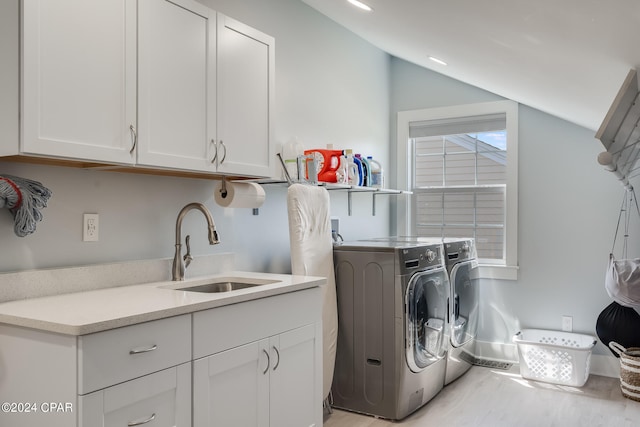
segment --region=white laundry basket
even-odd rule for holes
[[[591,352],[596,343],[595,337],[588,335],[557,331],[534,329],[523,329],[514,336],[513,340],[517,345],[519,356],[520,372],[523,378],[563,385],[580,387],[584,385],[589,376]]]

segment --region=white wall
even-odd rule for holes
[[[18,238],[13,232],[13,221],[7,209],[0,209],[0,272],[145,259],[173,257],[175,221],[178,212],[187,202],[198,201],[205,203],[212,211],[222,242],[216,247],[208,246],[204,219],[195,211],[186,216],[182,235],[191,234],[192,252],[197,255],[220,252],[235,252],[238,269],[288,273],[290,267],[286,204],[286,187],[267,186],[267,199],[258,216],[253,216],[250,210],[223,209],[213,202],[213,181],[92,171],[58,167],[0,162],[0,172],[39,180],[54,192],[34,235]],[[388,165],[389,114],[388,102],[389,56],[321,15],[297,0],[202,1],[209,6],[275,37],[276,53],[275,139],[279,145],[296,135],[307,148],[324,147],[327,143],[372,155]],[[371,217],[369,196],[354,195],[354,216],[347,217],[346,194],[332,194],[332,214],[341,218],[342,234],[348,239],[388,234],[388,209],[383,198],[379,199],[378,214]],[[100,242],[84,244],[81,240],[82,213],[100,214]],[[17,141],[2,139],[1,144],[17,144]]]
[[[604,148],[594,137],[594,132],[520,104],[519,118],[519,277],[517,281],[484,280],[481,284],[482,303],[479,339],[487,342],[510,343],[514,333],[523,328],[560,329],[562,315],[573,316],[574,331],[594,334],[597,316],[611,301],[604,290],[604,273],[613,240],[623,189],[614,176],[599,166],[595,158]],[[392,59],[392,112],[449,105],[499,100],[497,96],[398,59]],[[601,343],[594,352],[604,354],[609,353]]]

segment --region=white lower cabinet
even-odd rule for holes
[[[320,427],[322,423],[322,348],[321,291],[317,287],[79,336],[67,335],[0,323],[0,401],[15,404],[0,411],[0,426],[23,427],[131,427],[135,426],[164,427],[214,426],[219,427]]]
[[[191,363],[187,363],[85,395],[79,397],[79,427],[103,427],[142,426],[147,425],[157,427],[186,427],[191,426]]]
[[[282,427],[319,426],[315,418],[317,406],[315,370],[319,363],[316,353],[316,325],[312,324],[303,327],[228,350],[194,361],[194,397],[193,401],[194,427],[234,426],[257,427],[277,426]]]
[[[3,402],[15,402],[15,407],[8,411],[0,411],[0,426],[23,427],[70,427],[143,426],[142,422],[149,420],[148,426],[191,427],[191,314],[183,315],[152,321],[80,336],[66,335],[9,325],[0,324],[0,397]]]
[[[309,325],[279,335],[270,339],[270,348],[275,351],[277,360],[271,362],[273,366],[270,377],[270,426],[310,426],[321,427],[322,422],[318,423],[317,414],[317,409],[321,408],[322,398],[318,399],[316,389],[318,385],[322,386],[322,380],[318,381],[317,372],[322,371],[318,367],[322,365],[321,355],[317,356],[316,347],[321,340],[321,328],[316,325]]]
[[[194,383],[193,416],[194,426],[269,426],[269,378],[266,358],[261,353],[261,347],[266,347],[260,341],[248,344],[197,360],[193,362]]]
[[[224,427],[231,426],[254,427],[320,427],[322,423],[322,331],[320,288],[309,289],[193,313],[193,356],[194,360],[193,395],[193,427]]]

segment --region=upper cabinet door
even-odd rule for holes
[[[138,109],[139,131],[138,164],[202,171],[215,171],[215,165],[212,161],[215,154],[215,85],[216,80],[215,69],[215,12],[199,3],[189,0],[139,0],[139,23],[138,80],[139,90]]]
[[[0,94],[0,149],[0,156],[17,154],[19,147],[19,80],[19,32],[20,26],[18,1],[1,1],[0,6],[0,59]]]
[[[248,26],[218,13],[218,107],[217,122],[218,130],[217,153],[218,171],[251,176],[273,176],[272,170],[275,160],[275,152],[273,144],[271,118],[274,93],[274,39]]]
[[[32,0],[23,2],[22,100],[21,129],[21,151],[25,153],[119,163],[134,163],[135,157],[131,152],[136,123],[136,3],[132,0]]]

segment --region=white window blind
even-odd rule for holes
[[[396,230],[400,235],[419,235],[431,237],[472,237],[476,239],[480,264],[479,275],[484,278],[517,280],[518,257],[518,104],[508,100],[439,107],[397,112],[397,185],[399,189],[412,191],[412,195],[396,206],[397,219]]]
[[[410,122],[409,135],[413,143],[413,182],[412,191],[414,195],[414,230],[419,236],[432,237],[473,237],[476,241],[478,257],[486,262],[501,263],[505,260],[506,182],[507,151],[506,146],[506,114],[490,114],[488,115]]]

